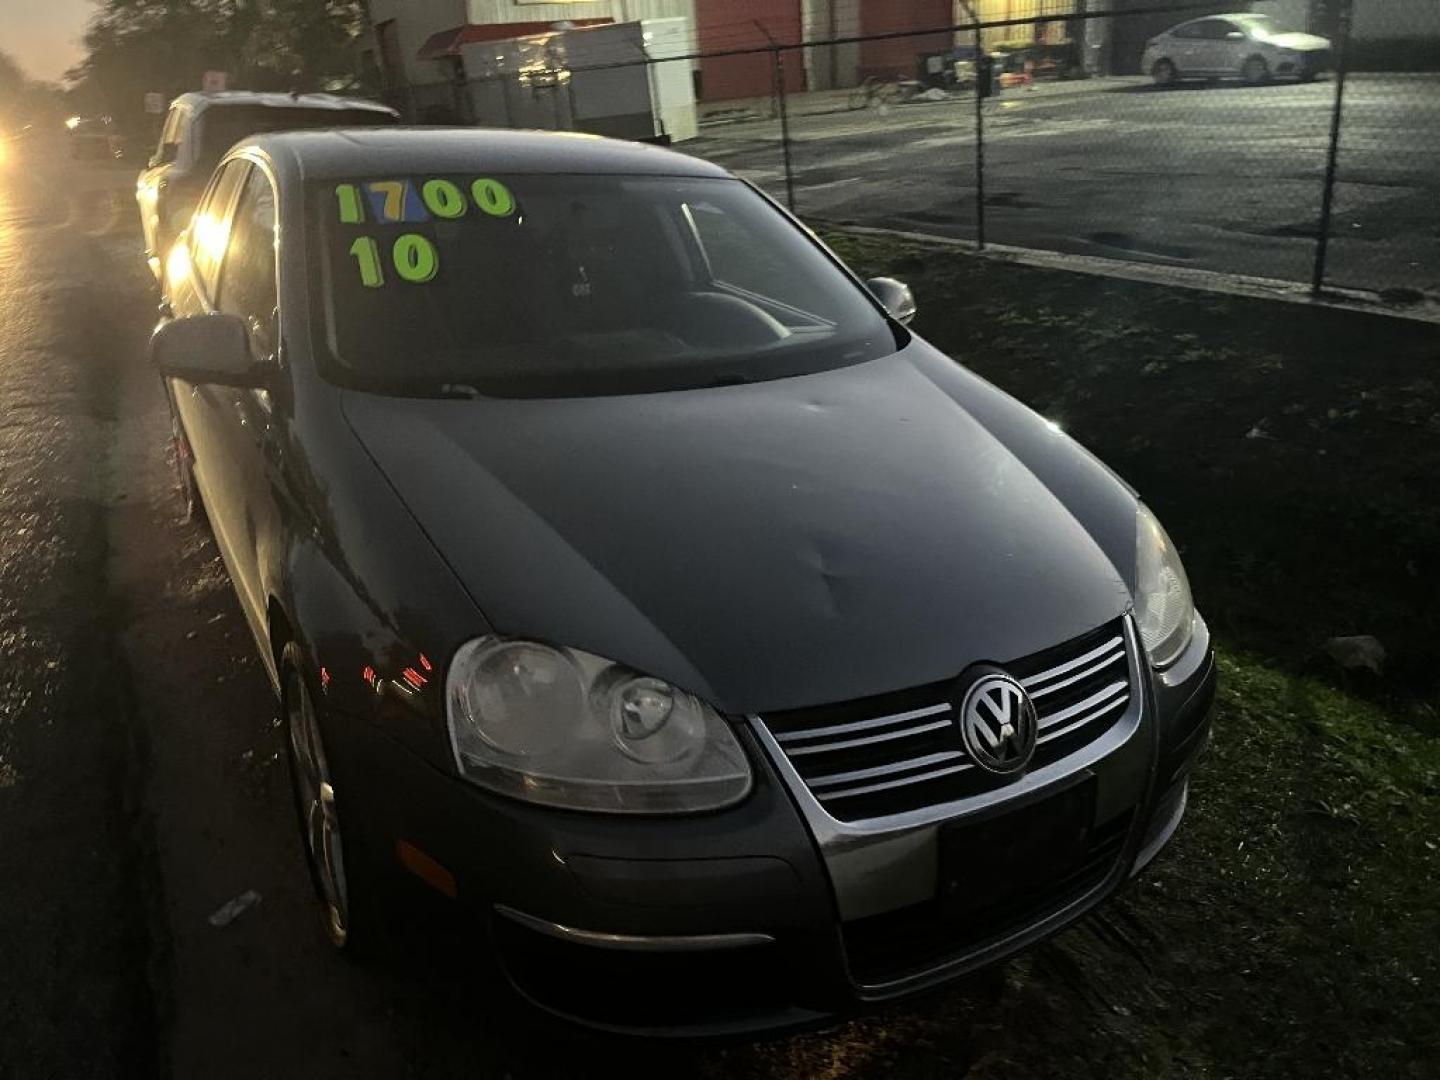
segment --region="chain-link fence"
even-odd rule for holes
[[[410,87],[403,105],[415,121],[571,129],[662,142],[717,162],[764,188],[810,221],[930,234],[974,242],[1155,263],[1332,286],[1440,296],[1440,4],[1433,0],[1233,0],[1149,4],[1103,0],[967,0],[881,4],[876,0],[832,0],[825,25],[739,20],[695,32],[637,23],[635,34],[578,32],[583,48],[551,33],[485,53],[481,69],[446,83]]]
[[[1344,42],[1343,86],[1334,94],[1335,162],[1323,265],[1325,283],[1339,287],[1374,289],[1401,300],[1440,295],[1440,1],[1412,5],[1401,0],[1353,0],[1353,4],[1333,5],[1329,25]]]

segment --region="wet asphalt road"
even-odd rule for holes
[[[109,452],[116,426],[112,341],[125,335],[132,320],[92,257],[92,240],[64,222],[74,207],[45,180],[0,176],[0,697],[0,1076],[123,1076],[154,1065],[157,1051],[149,977],[148,844],[138,811],[142,746],[130,721],[132,697],[107,604]]]
[[[1330,81],[1262,86],[1188,84],[1174,91],[1156,91],[1143,79],[1108,79],[1010,90],[985,103],[986,225],[991,243],[1309,282],[1311,274],[1335,87]],[[974,98],[848,111],[841,96],[824,115],[805,115],[806,100],[797,98],[791,129],[797,212],[809,219],[909,230],[973,240],[976,229]],[[1360,74],[1347,84],[1328,283],[1375,290],[1408,288],[1440,296],[1440,76]],[[783,199],[784,175],[776,121],[762,120],[705,128],[701,138],[680,146],[732,168]]]

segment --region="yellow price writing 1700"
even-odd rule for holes
[[[426,222],[434,219],[454,220],[466,217],[472,206],[486,216],[500,218],[511,216],[516,210],[516,198],[505,184],[492,178],[480,177],[464,185],[448,179],[437,178],[416,182],[409,180],[381,180],[338,184],[335,189],[339,220],[342,224]]]

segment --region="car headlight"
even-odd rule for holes
[[[450,665],[447,682],[447,712],[453,750],[461,776],[492,791],[537,803],[570,809],[620,813],[679,813],[717,809],[742,799],[750,789],[751,773],[744,753],[726,722],[710,707],[683,690],[588,653],[527,641],[487,636],[463,645]]]
[[[1140,636],[1153,666],[1163,667],[1174,661],[1187,646],[1192,635],[1195,611],[1186,573],[1173,544],[1158,521],[1148,509],[1141,505],[1137,512],[1135,617]]]

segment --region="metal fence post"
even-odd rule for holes
[[[1344,92],[1346,82],[1348,42],[1350,35],[1352,0],[1342,0],[1340,6],[1335,63],[1335,94],[1331,122],[1330,137],[1324,182],[1311,289],[1312,295],[1320,294],[1324,285],[1341,128]]]
[[[772,46],[772,57],[774,85],[779,117],[786,190],[787,207],[791,212],[795,212],[795,195],[788,122],[788,114],[783,51],[777,46]]]
[[[975,128],[976,146],[975,159],[976,181],[976,210],[977,248],[983,250],[986,243],[985,219],[984,155],[982,78],[981,65],[989,67],[989,58],[985,56],[981,43],[981,32],[980,25],[977,21],[974,25],[975,45]],[[993,71],[989,71],[989,78],[994,79]]]

